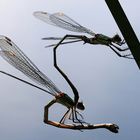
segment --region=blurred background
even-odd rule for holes
[[[0,139],[5,140],[23,140],[27,139],[34,140],[58,139],[65,140],[77,139],[84,140],[91,140],[95,139],[100,140],[123,140],[140,139],[139,133],[140,127],[139,123],[140,119],[140,86],[139,88],[140,79],[139,70],[134,60],[120,58],[106,46],[85,44],[85,46],[82,42],[61,46],[58,50],[58,63],[77,88],[80,95],[80,99],[84,102],[86,109],[82,114],[83,114],[85,121],[92,123],[100,123],[109,122],[119,124],[120,129],[118,134],[114,134],[105,129],[91,130],[82,132],[78,131],[62,129],[47,125],[43,123],[44,106],[54,98],[41,91],[2,74],[0,74],[0,85],[1,89],[0,96]],[[73,93],[68,85],[61,75],[56,70],[53,66],[52,48],[44,48],[44,46],[55,42],[44,41],[40,39],[44,37],[55,36],[62,37],[66,34],[76,34],[47,24],[33,17],[33,11],[45,11],[51,13],[60,12],[64,13],[82,25],[92,30],[96,33],[101,33],[111,37],[117,33],[123,38],[106,4],[104,0],[90,0],[86,1],[76,0],[65,1],[67,0],[26,0],[22,1],[16,0],[0,0],[0,34],[7,36],[14,41],[17,45],[38,67],[44,73],[55,83],[60,90],[73,97]],[[140,33],[139,29],[140,17],[138,13],[140,2],[137,0],[131,0],[127,1],[120,1],[120,2],[139,40],[140,38]],[[1,58],[0,59],[0,70],[10,73],[31,82],[32,81],[14,68]],[[62,115],[67,109],[56,103],[50,110],[50,119],[59,121]],[[126,43],[123,47],[127,47]]]

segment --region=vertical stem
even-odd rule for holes
[[[105,1],[109,8],[119,28],[124,38],[130,49],[131,53],[132,53],[137,64],[140,70],[140,44],[138,39],[131,25],[130,24],[129,20],[127,19],[126,15],[121,6],[118,0],[105,0]]]

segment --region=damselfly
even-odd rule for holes
[[[0,36],[0,55],[10,64],[23,73],[35,82],[44,87],[48,89],[49,90],[47,90],[29,82],[10,74],[3,71],[0,71],[0,72],[25,83],[41,90],[55,97],[49,104],[45,106],[44,113],[44,122],[47,123],[48,123],[48,111],[49,107],[56,103],[56,102],[61,104],[68,108],[68,110],[64,115],[60,121],[60,123],[64,123],[66,118],[72,119],[73,122],[78,123],[83,123],[83,121],[78,118],[77,115],[78,115],[83,119],[82,115],[77,111],[77,109],[84,110],[85,107],[84,106],[82,102],[78,102],[79,98],[79,96],[78,92],[76,88],[64,73],[57,65],[56,58],[56,53],[54,53],[54,65],[59,71],[66,80],[72,89],[72,90],[74,94],[74,100],[71,98],[66,94],[60,91],[56,86],[45,74],[41,72],[33,62],[17,47],[15,43],[11,41],[8,37],[2,36]]]
[[[64,72],[58,67],[56,59],[56,51],[57,47],[56,46],[53,50],[54,54],[54,65],[57,70],[58,70],[68,83],[70,86],[74,94],[74,100],[71,98],[66,94],[60,91],[56,86],[45,74],[41,72],[33,62],[18,48],[15,43],[11,41],[8,37],[2,36],[0,36],[0,55],[10,64],[23,73],[28,77],[38,84],[43,86],[44,88],[41,87],[22,79],[3,71],[0,71],[0,73],[4,74],[20,81],[34,87],[43,91],[46,93],[50,94],[55,97],[52,101],[47,104],[44,109],[44,123],[46,123],[52,125],[56,127],[70,129],[79,130],[88,129],[92,129],[105,128],[111,131],[111,132],[118,133],[119,128],[116,124],[110,123],[94,124],[94,125],[84,122],[83,119],[82,115],[77,111],[77,109],[84,110],[85,108],[82,102],[78,102],[79,98],[79,96],[78,92],[76,88],[72,83]],[[59,122],[52,121],[48,119],[49,112],[49,108],[55,103],[59,103],[68,108],[68,110],[67,111]],[[80,123],[80,125],[70,124],[65,124],[65,122],[66,118],[73,119],[71,120],[75,123]],[[78,117],[78,114],[82,119],[81,121]]]
[[[65,29],[70,31],[82,33],[86,33],[92,36],[93,37],[89,38],[84,35],[70,35],[68,34],[61,38],[62,37],[47,37],[42,39],[47,40],[61,40],[56,44],[54,44],[46,46],[46,47],[59,46],[59,45],[71,43],[83,41],[85,45],[85,43],[94,44],[92,45],[99,44],[104,45],[109,47],[120,57],[128,58],[129,59],[133,59],[132,54],[130,53],[125,54],[125,55],[120,53],[129,50],[129,48],[124,48],[120,47],[124,44],[125,44],[125,41],[121,39],[121,37],[117,34],[112,37],[109,37],[105,35],[101,34],[97,34],[92,31],[89,29],[81,25],[63,13],[58,13],[50,14],[46,12],[37,11],[33,13],[34,16],[39,19],[49,24]],[[65,40],[71,40],[69,41],[62,42]]]

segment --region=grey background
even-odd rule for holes
[[[114,134],[102,129],[86,131],[82,132],[78,131],[60,129],[43,123],[43,112],[44,106],[53,98],[49,95],[45,94],[41,91],[10,78],[4,75],[0,74],[0,86],[1,90],[0,95],[0,140],[23,140],[27,139],[34,140],[58,139],[65,140],[77,139],[86,140],[84,139],[91,140],[95,139],[100,140],[111,140],[138,139],[140,138],[139,133],[140,127],[139,123],[140,119],[140,89],[139,85],[140,81],[139,70],[135,62],[136,61],[120,58],[107,47],[99,45],[93,45],[78,43],[77,43],[59,47],[58,52],[58,59],[59,65],[67,74],[77,88],[81,98],[86,106],[86,110],[83,113],[85,120],[92,123],[112,122],[118,124],[120,128],[119,134]],[[16,0],[0,0],[0,34],[7,36],[12,39],[39,68],[42,71],[64,92],[73,97],[71,90],[65,81],[53,66],[52,55],[52,48],[46,49],[43,47],[52,42],[42,41],[41,37],[54,36],[63,36],[72,33],[67,31],[48,25],[37,19],[31,14],[35,11],[46,11],[50,13],[63,12],[73,19],[97,33],[102,33],[112,37],[115,33],[121,34],[104,0],[72,0],[68,1],[64,0],[26,0],[22,1]],[[137,0],[130,0],[128,1],[122,0],[121,3],[136,33],[138,38],[140,39],[139,25],[139,14],[138,14],[140,2]],[[0,57],[0,69],[30,81],[30,80],[20,72],[11,66]],[[57,104],[50,109],[50,118],[53,120],[59,120],[66,109],[62,106]]]

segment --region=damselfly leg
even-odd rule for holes
[[[129,50],[129,48],[124,48],[125,49],[118,47],[116,45],[113,44],[111,44],[109,46],[119,57],[123,57],[128,59],[135,59],[133,58],[131,53],[128,53],[128,54],[122,54],[120,52],[123,52]],[[117,50],[113,49],[116,48]],[[118,50],[118,51],[117,51]]]

